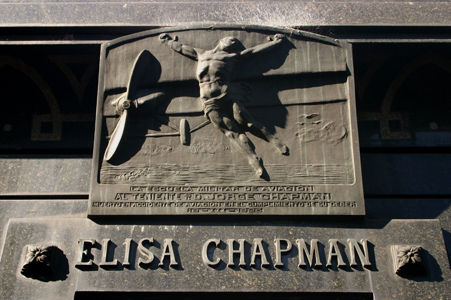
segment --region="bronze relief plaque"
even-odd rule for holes
[[[102,46],[90,210],[89,215],[248,215],[364,215],[364,207],[357,134],[351,48],[349,44],[330,38],[302,31],[272,28],[220,26],[216,27],[169,28],[149,31],[113,40]]]

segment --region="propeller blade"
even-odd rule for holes
[[[150,70],[150,66],[152,57],[152,54],[147,50],[143,50],[138,56],[135,61],[130,77],[128,84],[127,91],[127,100],[135,100],[135,94],[139,87],[142,83],[145,76]]]
[[[127,120],[127,116],[128,116],[127,110],[124,110],[120,117],[118,122],[111,136],[107,147],[104,156],[104,160],[108,161],[113,157],[122,139],[123,133],[124,135],[125,125]]]
[[[134,65],[130,77],[126,93],[126,100],[133,100],[136,98],[134,96],[145,75],[149,70],[150,61],[152,56],[148,50],[143,50],[138,56],[134,63]],[[104,155],[104,160],[109,161],[113,157],[122,139],[124,132],[126,124],[128,114],[127,107],[122,113],[116,126],[112,134]]]

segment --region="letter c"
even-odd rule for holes
[[[220,259],[218,258],[217,257],[215,261],[211,261],[208,256],[208,249],[211,243],[215,243],[215,245],[216,249],[219,245],[221,241],[218,239],[208,239],[204,244],[202,250],[202,259],[205,264],[209,266],[215,266],[219,264],[220,263]]]

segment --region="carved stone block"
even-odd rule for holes
[[[101,58],[93,181],[89,215],[250,215],[363,215],[364,207],[356,127],[355,105],[350,45],[333,39],[301,31],[271,28],[226,26],[220,28],[200,27],[146,31],[103,44]]]
[[[26,248],[26,252],[24,262],[21,270],[21,274],[27,277],[43,281],[62,280],[66,279],[68,271],[68,262],[63,252],[56,245],[28,245]]]
[[[396,274],[403,277],[414,276],[423,276],[427,274],[427,271],[423,262],[422,255],[422,247],[418,246],[405,245],[401,246],[399,245],[395,245],[391,247],[394,264],[394,269]]]

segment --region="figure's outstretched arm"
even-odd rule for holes
[[[241,57],[245,58],[249,58],[254,55],[267,52],[271,50],[277,46],[277,45],[281,44],[285,37],[285,35],[281,34],[277,34],[272,37],[268,37],[269,42],[265,43],[243,50],[240,54]]]
[[[169,46],[170,48],[176,52],[181,54],[194,60],[198,60],[198,55],[205,51],[204,50],[195,48],[187,45],[185,45],[177,41],[176,36],[174,39],[168,34],[164,33],[159,36],[160,42]]]

